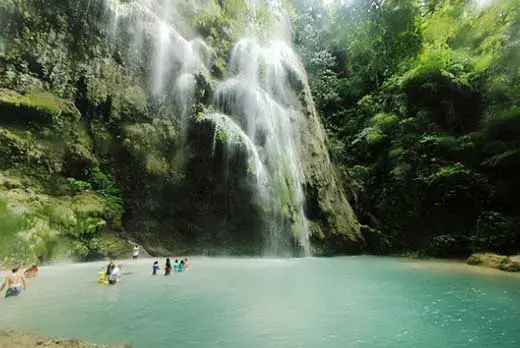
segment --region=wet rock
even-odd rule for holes
[[[132,346],[126,343],[106,345],[102,344],[95,344],[72,339],[56,339],[38,336],[26,333],[23,333],[10,330],[0,330],[0,347],[19,348],[36,348],[40,347],[53,348],[131,348]]]
[[[490,253],[475,253],[470,256],[467,260],[467,264],[471,265],[475,265],[493,268],[509,272],[520,272],[520,255],[512,256],[507,256]]]

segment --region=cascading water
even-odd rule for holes
[[[278,244],[285,227],[280,222],[284,215],[291,215],[303,249],[308,250],[308,229],[303,211],[304,197],[302,189],[303,173],[300,164],[299,132],[305,127],[305,118],[292,107],[298,101],[288,84],[288,70],[299,66],[298,60],[288,45],[282,41],[269,41],[263,44],[253,37],[246,37],[237,42],[233,48],[230,60],[231,77],[219,84],[216,94],[216,105],[220,111],[230,116],[230,122],[236,122],[244,131],[255,146],[261,148],[264,156],[263,162],[268,173],[267,187],[257,187],[258,192],[270,191],[267,203],[273,216],[272,223],[267,227],[270,235],[268,249],[279,253],[282,246]],[[291,206],[295,211],[283,211]],[[260,185],[264,185],[265,181],[257,181]]]
[[[290,27],[278,0],[246,0],[246,7],[249,15],[243,37],[235,43],[230,56],[228,78],[218,83],[214,93],[213,107],[219,112],[210,112],[198,117],[215,124],[215,143],[218,134],[223,133],[222,141],[226,143],[228,152],[235,147],[242,147],[248,157],[248,167],[258,199],[266,214],[266,253],[281,254],[287,246],[284,240],[296,238],[307,255],[310,251],[308,223],[304,213],[303,171],[301,165],[301,135],[306,126],[305,116],[299,111],[299,98],[289,84],[292,77],[306,84],[306,74],[297,56],[290,45]],[[141,55],[141,51],[147,44],[152,46],[152,57],[144,57],[151,62],[151,81],[150,88],[157,99],[173,103],[178,111],[179,121],[184,133],[191,112],[198,75],[208,76],[214,50],[210,47],[192,31],[182,14],[202,10],[212,1],[155,0],[123,1],[119,0],[105,0],[110,18],[110,31],[116,43],[118,37],[126,37],[125,42],[120,43],[130,60]],[[271,21],[269,30],[261,29],[256,20],[258,11],[269,13]]]

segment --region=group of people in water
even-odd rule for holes
[[[105,271],[99,272],[98,276],[98,282],[101,283],[114,285],[118,282],[121,276],[121,270],[122,266],[118,264],[116,264],[114,260],[110,260],[107,266]]]
[[[189,269],[189,263],[188,258],[182,259],[181,260],[175,259],[173,266],[172,265],[170,259],[171,258],[167,258],[165,264],[164,271],[164,275],[167,276],[171,274],[173,268],[174,273],[175,272],[182,272],[185,270]],[[160,262],[156,261],[153,263],[152,270],[152,275],[157,275],[157,274],[160,269],[159,263]]]
[[[120,264],[116,264],[114,260],[110,260],[108,264],[98,274],[98,282],[104,284],[109,284],[113,285],[118,283],[121,277],[121,270],[122,266]],[[172,271],[175,272],[183,272],[189,269],[190,266],[188,258],[180,259],[176,259],[172,265],[170,258],[167,258],[164,267],[164,275],[166,276],[170,275]],[[157,275],[160,269],[159,261],[155,261],[152,266],[152,275]],[[139,254],[139,250],[137,246],[135,246],[131,256],[134,260],[138,258]]]
[[[27,287],[26,278],[35,278],[39,270],[37,265],[33,264],[32,266],[23,270],[17,267],[13,268],[10,274],[5,277],[4,281],[0,287],[0,294],[6,287],[5,297],[17,296],[21,294]]]
[[[37,265],[33,263],[30,267],[23,269],[16,267],[11,270],[11,273],[6,276],[0,288],[0,294],[5,288],[6,290],[5,297],[18,296],[27,288],[26,278],[35,278],[39,270]],[[121,277],[121,273],[122,265],[116,264],[114,260],[110,260],[108,264],[98,274],[98,282],[100,283],[113,285],[118,283]],[[173,265],[168,257],[167,257],[164,268],[164,275],[169,276],[172,271],[177,272],[183,272],[189,269],[189,263],[188,258],[180,259],[175,259]],[[159,261],[153,262],[152,275],[157,275],[160,270]],[[139,256],[139,246],[135,245],[133,249],[132,253],[132,257],[135,261]]]

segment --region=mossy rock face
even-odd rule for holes
[[[78,122],[80,118],[79,112],[72,103],[58,98],[51,94],[46,92],[31,92],[25,95],[22,95],[10,90],[0,89],[0,124],[15,125],[25,127],[28,125],[35,127],[46,126],[51,127],[57,130],[61,129],[68,123]]]
[[[243,7],[213,1],[212,10],[201,16],[194,14],[193,23],[205,40],[215,51],[208,66],[212,72],[197,74],[192,106],[181,121],[173,87],[162,97],[150,91],[150,62],[156,50],[150,37],[145,37],[138,52],[128,53],[131,26],[123,20],[118,23],[120,32],[115,43],[106,25],[106,1],[61,1],[4,1],[0,6],[4,30],[0,32],[1,49],[0,84],[0,94],[0,170],[9,172],[3,186],[9,205],[20,209],[23,218],[49,219],[49,229],[59,232],[59,238],[74,254],[86,258],[118,254],[124,249],[115,236],[129,236],[155,251],[188,250],[203,252],[219,249],[235,253],[259,254],[265,242],[265,222],[260,217],[266,208],[259,203],[251,184],[252,170],[243,141],[236,153],[226,157],[223,150],[231,140],[229,135],[219,131],[213,148],[213,125],[193,122],[194,115],[200,113],[212,103],[216,80],[229,75],[227,64],[232,45],[244,27]],[[361,247],[362,237],[348,202],[342,193],[341,177],[332,168],[325,144],[325,137],[306,84],[291,71],[292,86],[302,97],[302,109],[310,128],[302,135],[305,159],[302,165],[306,175],[307,200],[313,208],[308,214],[316,244],[327,251],[346,252]],[[280,209],[284,226],[297,228],[291,202],[285,198]],[[91,174],[97,168],[109,177],[109,184],[97,185]]]
[[[93,153],[92,150],[83,144],[76,143],[68,147],[65,155],[64,162],[63,170],[66,175],[70,177],[79,177],[89,169],[99,165],[99,162]]]
[[[479,254],[472,254],[466,261],[466,263],[470,265],[480,265],[484,262],[483,261]]]
[[[46,158],[45,149],[34,140],[30,132],[18,133],[0,127],[0,160],[1,158],[0,168],[5,169],[14,166],[26,165],[33,166],[43,164],[46,162]]]
[[[134,244],[126,241],[114,235],[110,234],[102,234],[98,239],[99,251],[104,257],[113,258],[111,259],[127,258],[130,254],[131,251]]]
[[[24,264],[35,262],[44,262],[59,257],[78,259],[88,259],[94,256],[107,255],[106,249],[110,251],[113,247],[108,247],[100,242],[100,236],[109,236],[111,227],[115,220],[119,218],[119,213],[112,211],[104,197],[93,191],[82,192],[73,196],[51,196],[43,192],[42,188],[26,186],[24,182],[31,183],[18,177],[13,177],[8,174],[0,172],[0,226],[3,226],[0,241],[4,247],[0,251],[0,263],[5,265]]]
[[[306,116],[307,126],[300,136],[305,155],[302,160],[302,167],[305,174],[304,190],[306,197],[306,216],[313,223],[318,225],[312,230],[311,241],[317,253],[331,255],[329,254],[356,253],[366,248],[366,243],[355,214],[345,194],[347,178],[345,173],[340,172],[331,161],[329,152],[326,146],[326,135],[314,105],[310,91],[305,82],[297,80],[292,81],[295,89],[299,91],[299,98],[301,105],[300,111]]]

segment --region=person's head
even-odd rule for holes
[[[187,256],[184,260],[186,263],[188,260]]]
[[[178,263],[178,259],[175,259],[175,263]]]
[[[180,264],[184,264],[184,260],[182,260],[181,259]]]
[[[170,264],[168,263],[170,263],[170,259],[168,257],[166,260],[166,263]]]
[[[158,261],[156,261],[155,260],[154,265],[157,265],[158,263]]]
[[[18,272],[19,268],[20,267],[15,267],[13,268],[12,269],[12,273],[14,274]]]

